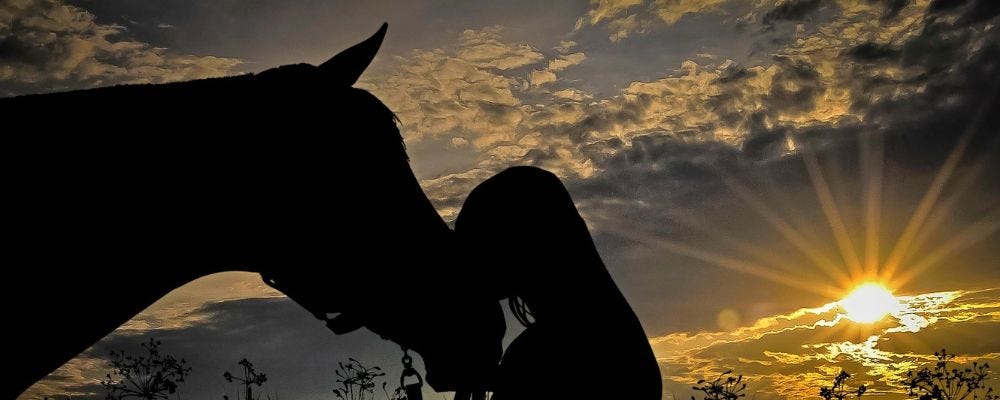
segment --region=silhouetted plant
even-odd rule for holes
[[[111,363],[113,371],[106,375],[107,379],[100,381],[107,391],[106,400],[118,400],[132,398],[147,400],[167,399],[169,395],[175,393],[178,386],[191,371],[191,367],[185,367],[186,362],[183,358],[177,361],[173,356],[161,354],[159,347],[162,342],[150,338],[149,342],[140,344],[148,354],[144,356],[134,356],[123,351],[111,351]]]
[[[254,400],[252,389],[252,385],[262,386],[267,380],[266,374],[255,371],[252,363],[245,358],[244,358],[237,364],[243,367],[243,377],[238,377],[233,375],[227,371],[223,374],[224,378],[229,382],[236,382],[244,386],[244,391],[245,395],[244,400]]]
[[[692,387],[694,390],[704,392],[705,394],[704,400],[734,400],[745,396],[746,383],[743,383],[743,375],[732,376],[732,370],[728,370],[712,381],[707,381],[703,379],[697,382],[698,386]],[[692,400],[697,399],[693,395]]]
[[[822,387],[820,390],[820,396],[826,400],[843,400],[851,398],[861,398],[867,390],[866,385],[859,385],[857,389],[848,391],[846,381],[852,376],[845,371],[842,370],[834,379],[833,387]]]
[[[949,369],[949,365],[956,356],[943,350],[934,353],[937,360],[933,368],[925,367],[915,372],[910,370],[907,374],[908,378],[904,383],[908,385],[909,395],[924,400],[960,400],[964,399],[987,400],[999,400],[1000,396],[993,394],[993,389],[986,386],[985,384],[991,372],[987,363],[981,364],[974,362],[970,368],[953,367]]]
[[[338,362],[338,368],[335,372],[338,377],[337,381],[341,387],[333,390],[334,394],[341,400],[371,400],[375,398],[375,390],[377,383],[385,374],[379,366],[367,367],[354,358],[349,358],[347,363]],[[399,386],[390,394],[387,389],[387,382],[382,382],[380,386],[385,398],[389,400],[406,400],[405,390]]]
[[[389,394],[386,389],[386,383],[382,383],[382,388],[383,392],[388,400],[408,400],[404,387],[398,387],[394,390],[392,394]]]

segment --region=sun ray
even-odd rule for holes
[[[802,152],[807,171],[820,204],[839,249],[843,259],[851,271],[851,275],[857,279],[861,277],[863,273],[860,260],[855,250],[848,230],[841,216],[829,186],[824,177],[816,155],[811,149],[805,148]]]
[[[841,291],[836,287],[820,283],[810,282],[804,282],[793,278],[788,275],[757,264],[699,249],[689,245],[663,238],[651,238],[632,233],[629,229],[620,229],[610,226],[603,227],[627,239],[671,252],[677,254],[703,261],[729,270],[757,277],[776,283],[825,296],[835,296]]]
[[[729,235],[697,218],[692,216],[679,213],[669,213],[670,217],[686,227],[693,230],[710,236],[714,239],[721,241],[729,247],[768,265],[774,266],[781,270],[793,273],[801,273],[801,270],[795,268],[777,257],[776,253],[767,249]]]
[[[955,169],[971,139],[971,135],[963,135],[955,146],[929,186],[928,190],[921,199],[916,209],[906,225],[896,244],[890,254],[885,264],[885,274],[890,277],[898,268],[907,255],[915,237],[929,215]]]
[[[882,189],[883,179],[883,145],[880,132],[864,132],[860,134],[860,160],[862,177],[865,185],[863,195],[865,240],[864,241],[864,262],[863,269],[865,277],[869,279],[877,275],[880,262],[879,242],[881,217]]]
[[[939,264],[942,260],[956,252],[973,245],[1000,230],[1000,212],[995,211],[987,215],[979,221],[968,226],[962,231],[947,241],[934,251],[922,257],[918,263],[913,264],[898,276],[893,282],[899,286],[905,285],[918,275]]]
[[[967,190],[974,184],[987,163],[987,159],[981,159],[970,170],[960,181],[956,183],[950,195],[941,200],[928,217],[922,228],[912,241],[911,247],[917,249],[927,248],[925,246],[938,230],[945,222],[949,221],[953,210]],[[880,278],[884,281],[889,280],[890,276],[886,274],[882,274]],[[938,246],[933,246],[927,253],[934,253]],[[905,257],[899,262],[905,262],[913,256]]]
[[[892,276],[907,256],[916,235],[921,228],[960,162],[975,133],[981,125],[988,109],[996,95],[995,91],[992,96],[979,107],[976,113],[961,135],[932,181],[907,224],[890,254],[884,266],[885,270],[883,276]]]
[[[723,183],[782,236],[786,240],[794,246],[827,274],[832,279],[845,286],[850,284],[851,278],[832,261],[822,256],[820,252],[803,238],[803,235],[790,225],[762,201],[752,194],[748,188],[724,173],[719,174]]]

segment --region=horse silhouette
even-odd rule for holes
[[[11,399],[170,291],[201,276],[224,271],[251,271],[315,315],[338,335],[363,327],[422,355],[428,384],[437,391],[456,391],[456,399],[481,398],[490,390],[496,399],[562,398],[573,392],[588,397],[659,399],[661,376],[640,323],[608,273],[567,191],[553,174],[533,167],[513,167],[483,182],[468,197],[452,231],[438,214],[412,174],[395,115],[371,93],[352,87],[378,51],[388,26],[383,25],[376,34],[318,66],[303,64],[278,67],[257,74],[156,85],[130,85],[0,99],[0,114],[10,128],[4,138],[7,251],[4,257],[8,290],[3,291],[8,341],[7,370],[0,396]],[[519,315],[529,327],[503,351],[504,319],[499,300],[520,299]],[[376,282],[386,295],[370,296],[366,288]]]

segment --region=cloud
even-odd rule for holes
[[[748,382],[749,392],[762,396],[779,395],[785,398],[808,398],[816,396],[821,386],[829,386],[834,375],[842,369],[854,375],[850,385],[867,384],[870,391],[902,399],[906,391],[902,384],[907,371],[929,364],[934,360],[932,353],[945,345],[962,347],[959,363],[982,362],[996,362],[1000,354],[1000,342],[986,338],[1000,328],[999,321],[993,317],[999,308],[995,300],[998,288],[979,291],[941,292],[902,297],[903,309],[885,321],[867,329],[867,334],[859,335],[835,302],[815,308],[800,309],[790,313],[765,317],[745,326],[727,331],[707,331],[694,334],[678,333],[649,339],[666,375],[667,391],[686,391],[697,379],[708,378],[730,368],[743,375]],[[961,327],[956,318],[980,318],[984,321],[979,327],[964,326],[964,336],[979,330],[983,346],[973,349],[953,342],[955,331],[939,337],[934,331]],[[900,328],[910,329],[906,338],[900,337]],[[911,325],[914,319],[925,321],[922,326]],[[905,340],[906,344],[901,346],[899,340]]]
[[[579,31],[587,26],[605,25],[610,33],[608,37],[611,42],[618,42],[635,34],[645,34],[649,32],[657,25],[673,25],[687,15],[720,11],[726,0],[654,0],[650,3],[640,0],[625,0],[621,1],[599,0],[593,0],[586,16],[579,18],[573,32]]]
[[[501,70],[512,69],[532,64],[544,58],[544,56],[529,45],[504,43],[500,41],[503,28],[498,25],[477,30],[465,30],[461,35],[461,47],[457,54],[458,58],[471,63],[480,68],[495,68]]]
[[[549,70],[537,70],[531,72],[529,80],[532,86],[539,86],[543,84],[554,82],[557,80],[557,75]]]
[[[791,21],[796,21],[817,10],[824,4],[819,0],[787,0],[780,3],[774,8],[763,15],[762,22],[767,25],[773,24],[774,22],[786,20]]]
[[[167,296],[159,300],[125,323],[116,330],[118,334],[127,335],[131,333],[141,333],[153,330],[167,330],[184,329],[207,323],[215,316],[202,310],[204,305],[237,299],[256,298],[284,298],[283,294],[265,284],[258,274],[245,272],[226,272],[206,276],[173,291]]]
[[[17,399],[43,399],[47,397],[58,399],[80,398],[87,399],[97,399],[104,398],[105,392],[104,388],[100,381],[105,378],[105,371],[109,371],[109,363],[104,358],[81,355],[68,362],[31,387]]]
[[[996,86],[983,85],[996,70],[996,32],[988,22],[969,25],[957,22],[976,7],[973,3],[938,14],[927,14],[926,2],[899,9],[893,20],[881,20],[883,8],[878,4],[843,8],[841,14],[787,45],[761,65],[741,65],[733,61],[702,65],[689,60],[668,77],[629,84],[619,95],[576,106],[549,107],[523,120],[543,135],[539,142],[553,144],[532,150],[527,161],[560,171],[603,249],[624,270],[615,275],[650,331],[698,329],[716,325],[718,311],[740,303],[735,312],[756,315],[782,298],[821,298],[851,283],[838,280],[848,262],[827,220],[839,213],[856,252],[863,252],[865,184],[872,178],[858,149],[876,148],[882,171],[880,192],[892,197],[892,207],[880,210],[881,256],[883,263],[939,175],[940,169],[962,136],[970,140],[946,190],[950,199],[934,206],[937,222],[926,226],[924,244],[905,250],[909,264],[927,266],[908,273],[907,285],[941,289],[943,275],[951,282],[995,282],[999,277],[983,259],[997,234],[997,224],[985,222],[997,216],[998,191],[987,183],[1000,176],[996,157],[999,118],[985,111],[996,104]],[[729,281],[732,274],[754,280],[753,289],[734,288],[723,299],[701,296],[697,282]],[[830,189],[834,211],[819,200],[824,186]],[[844,64],[844,57],[857,57],[857,62]]]
[[[568,54],[571,50],[579,44],[577,42],[573,41],[562,40],[558,45],[552,49],[556,51],[561,54]]]
[[[591,8],[587,13],[589,24],[595,25],[605,20],[611,20],[630,9],[639,6],[643,4],[643,0],[591,0]]]
[[[826,11],[814,1],[754,1],[747,13],[736,13],[720,1],[594,2],[581,24],[607,28],[613,42],[658,29],[684,29],[683,20],[707,13],[740,25],[759,45],[751,53],[699,58],[702,49],[669,65],[656,65],[656,75],[625,83],[609,95],[597,94],[586,80],[572,79],[575,69],[605,63],[580,33],[549,50],[507,38],[501,27],[465,30],[440,47],[415,50],[364,76],[364,84],[398,113],[410,150],[434,142],[464,159],[425,177],[420,184],[445,218],[454,220],[467,193],[478,183],[509,166],[528,163],[550,169],[564,179],[586,219],[614,277],[651,334],[669,388],[685,394],[693,382],[731,366],[748,375],[752,390],[792,398],[811,396],[842,367],[856,373],[856,383],[870,382],[882,390],[898,391],[898,374],[925,361],[939,343],[981,360],[997,357],[996,290],[938,292],[947,288],[1000,284],[990,248],[997,239],[997,151],[996,76],[1000,54],[995,1],[887,1],[840,1]],[[184,69],[173,64],[184,57],[137,42],[114,39],[127,33],[124,28],[98,24],[84,11],[55,2],[17,1],[0,6],[0,49],[16,49],[51,39],[58,58],[22,49],[15,61],[0,56],[0,79],[14,83],[36,69],[44,86],[79,81],[88,62],[116,68],[127,63],[161,66],[163,79]],[[221,349],[218,364],[229,363],[246,350],[228,341],[290,357],[291,342],[322,348],[329,344],[307,333],[300,338],[288,333],[312,330],[316,322],[278,300],[233,301],[220,295],[215,301],[177,300],[136,318],[90,355],[94,356],[157,329],[190,354],[205,348]],[[912,308],[861,336],[829,306],[798,310],[800,304],[827,304],[843,288],[846,260],[828,216],[839,214],[857,252],[863,252],[868,173],[862,167],[866,151],[875,148],[882,170],[879,256],[883,262],[927,199],[933,200],[904,257],[901,273],[914,274],[903,287],[921,294],[908,300]],[[80,371],[97,368],[83,357],[43,384],[90,379]],[[786,36],[765,34],[765,23],[806,19],[823,14]],[[94,44],[80,58],[50,32]],[[85,85],[140,78],[117,72],[84,79]],[[948,179],[945,161],[960,143],[967,143]],[[2,18],[29,8],[45,18]],[[87,393],[86,387],[57,386],[71,393]],[[319,367],[321,355],[304,354]],[[151,53],[161,61],[138,62]],[[346,347],[322,357],[341,357]],[[831,202],[822,204],[824,184]],[[933,197],[936,181],[944,190]]]
[[[223,371],[237,369],[237,362],[245,357],[252,361],[257,369],[268,375],[268,381],[258,392],[290,398],[315,398],[328,396],[334,385],[334,371],[338,362],[354,357],[370,365],[380,365],[389,376],[399,376],[398,347],[365,330],[337,336],[297,304],[283,297],[235,299],[205,303],[192,309],[190,314],[197,322],[145,329],[116,330],[55,372],[30,388],[20,399],[41,399],[45,397],[103,399],[105,392],[98,382],[108,371],[106,360],[108,352],[124,350],[135,354],[141,350],[138,345],[152,337],[163,342],[161,349],[164,353],[185,359],[193,372],[178,389],[182,397],[193,398],[220,397],[226,393],[233,398],[238,388],[222,379]]]
[[[628,16],[610,21],[607,25],[608,30],[611,32],[608,38],[611,42],[618,42],[626,38],[633,33],[645,33],[640,31],[640,21],[636,15],[630,15]]]
[[[420,141],[427,137],[454,135],[464,137],[477,146],[484,147],[505,140],[511,133],[506,128],[522,118],[521,101],[516,95],[524,82],[514,76],[523,75],[509,70],[530,65],[542,60],[543,56],[526,44],[501,42],[501,27],[489,27],[479,31],[467,30],[461,34],[457,45],[448,48],[429,50],[416,50],[408,56],[397,58],[397,68],[391,71],[373,72],[364,78],[363,84],[393,109],[402,122],[404,134],[411,141]]]
[[[558,90],[553,92],[552,95],[558,98],[563,99],[577,101],[581,101],[592,98],[593,96],[585,92],[576,89],[568,88],[569,89]]]
[[[962,26],[949,19],[925,18],[927,10],[914,5],[899,9],[894,19],[884,22],[880,4],[848,4],[838,10],[841,14],[806,32],[758,63],[745,65],[730,60],[701,63],[689,60],[662,78],[629,83],[615,95],[601,98],[550,75],[543,77],[545,91],[525,90],[531,82],[516,72],[478,66],[461,58],[457,49],[419,51],[401,61],[399,71],[374,91],[401,115],[408,142],[436,136],[460,139],[472,145],[468,166],[422,181],[425,189],[447,219],[454,218],[467,192],[479,182],[509,165],[530,164],[550,169],[566,180],[596,235],[609,243],[627,240],[604,228],[622,225],[657,244],[616,243],[615,257],[633,257],[627,261],[654,279],[623,281],[627,289],[641,294],[640,306],[683,313],[691,325],[716,324],[716,315],[703,318],[675,303],[686,289],[665,297],[653,289],[675,278],[687,282],[690,278],[678,272],[664,272],[655,265],[693,265],[724,270],[702,273],[725,280],[725,269],[757,275],[766,285],[797,286],[786,290],[799,293],[846,263],[829,229],[816,229],[807,221],[826,221],[831,211],[817,201],[815,179],[834,181],[839,210],[859,238],[859,209],[852,199],[863,191],[857,149],[864,137],[874,134],[884,143],[886,172],[908,176],[906,185],[888,180],[883,191],[893,193],[899,206],[884,212],[884,229],[902,229],[956,140],[956,127],[977,120],[975,160],[990,146],[995,117],[976,117],[989,88],[971,82],[985,82],[995,64],[986,61],[994,50],[988,25]],[[958,234],[976,221],[965,219],[941,219],[934,235]],[[978,199],[969,196],[953,199],[989,215],[995,192]],[[952,252],[948,255],[970,260],[962,276],[982,273],[982,263],[972,261],[983,249],[981,244],[968,254]],[[747,290],[717,301],[719,305],[745,295],[749,304],[763,303],[764,295]],[[679,327],[648,310],[643,316],[657,330]],[[820,168],[807,167],[804,149],[815,155]],[[467,92],[493,95],[468,102]],[[791,274],[781,271],[795,265],[811,266]],[[995,175],[994,163],[978,179]],[[547,65],[557,65],[566,53],[551,58]],[[989,238],[988,233],[968,242],[970,246]],[[856,57],[859,61],[844,67],[844,57]],[[928,52],[929,43],[947,43]],[[966,8],[947,11],[964,16]],[[945,218],[950,208],[938,211]]]
[[[448,197],[457,195],[460,200],[474,184],[505,167],[526,159],[550,159],[555,163],[573,156],[554,143],[543,143],[543,134],[532,129],[542,118],[530,118],[535,113],[549,113],[528,100],[539,96],[566,101],[578,101],[590,96],[581,90],[557,86],[548,88],[561,82],[557,74],[584,62],[588,58],[584,52],[568,52],[571,44],[563,43],[566,52],[556,54],[547,59],[527,44],[504,41],[501,27],[488,27],[481,30],[465,30],[454,44],[431,50],[416,50],[407,56],[395,59],[395,68],[369,73],[361,84],[377,95],[399,116],[404,136],[410,145],[439,138],[470,144],[475,157],[464,170],[450,171],[455,176],[433,176],[423,182],[424,188],[442,212],[451,217],[459,202]],[[461,183],[461,189],[443,189],[441,182]],[[550,148],[555,154],[542,156],[543,149],[529,154],[529,149]],[[524,70],[535,64],[545,65],[540,69]],[[568,139],[553,137],[559,143]],[[554,110],[566,110],[558,106]]]
[[[719,10],[721,5],[725,4],[726,0],[654,0],[652,8],[661,21],[668,25],[674,24],[686,15],[709,12],[713,12]]]
[[[127,83],[157,83],[220,76],[232,74],[242,61],[231,58],[177,54],[168,50],[124,38],[126,27],[98,23],[92,14],[79,8],[65,4],[58,0],[17,0],[5,2],[0,6],[0,95],[82,88]]]
[[[471,162],[478,178],[511,165],[530,164],[547,168],[564,177],[585,179],[600,172],[604,161],[621,150],[606,145],[614,140],[628,148],[635,137],[666,136],[685,142],[711,141],[728,145],[757,160],[776,160],[794,151],[801,144],[822,136],[824,140],[838,137],[836,132],[856,132],[864,112],[850,90],[869,74],[879,74],[888,66],[848,73],[835,67],[846,50],[861,45],[860,41],[838,32],[859,29],[897,31],[903,26],[911,33],[913,17],[907,14],[896,24],[880,25],[861,15],[831,22],[829,27],[797,41],[763,65],[743,66],[731,61],[703,64],[687,60],[673,73],[657,80],[629,83],[618,95],[582,104],[586,91],[564,85],[533,94],[524,88],[561,83],[554,72],[586,60],[585,53],[561,54],[549,60],[546,69],[531,71],[526,80],[495,66],[490,59],[478,56],[466,60],[468,40],[461,41],[457,48],[415,52],[411,57],[400,59],[400,69],[384,79],[372,90],[400,115],[408,141],[418,141],[437,136],[460,138],[475,146],[476,161]],[[463,190],[448,190],[432,195],[453,216],[459,199],[445,200],[450,195],[463,196],[477,180],[461,178]],[[495,27],[484,33],[464,32],[463,37],[490,37],[491,48],[525,49],[523,45],[504,42]],[[527,102],[529,98],[547,93],[551,96],[542,107]],[[512,51],[496,50],[489,54],[503,60]],[[427,182],[425,190],[442,190],[443,185]],[[452,172],[458,177],[472,169]]]
[[[558,58],[550,60],[548,63],[548,71],[557,72],[581,63],[586,59],[585,53],[579,52],[576,53],[560,55]]]
[[[529,76],[529,81],[531,85],[536,87],[547,83],[556,82],[558,78],[555,72],[561,71],[581,63],[586,59],[585,53],[579,52],[576,53],[560,55],[556,58],[549,60],[546,68],[542,70],[533,70]]]

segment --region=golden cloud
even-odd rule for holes
[[[11,52],[0,61],[0,83],[15,88],[19,85],[31,85],[32,90],[54,90],[129,83],[160,83],[231,75],[242,61],[232,58],[179,54],[141,42],[119,38],[125,32],[125,27],[97,23],[93,14],[57,0],[18,0],[0,3],[0,41],[7,41],[5,51]]]
[[[718,11],[721,5],[725,4],[727,0],[654,0],[652,8],[658,17],[667,25],[672,25],[688,14],[692,14]]]
[[[680,332],[649,339],[655,353],[670,377],[665,384],[674,390],[731,368],[746,376],[752,392],[762,396],[773,395],[785,398],[807,398],[816,396],[820,386],[830,386],[833,376],[843,369],[854,375],[853,385],[868,384],[871,392],[884,394],[887,398],[904,398],[905,389],[902,384],[908,371],[935,361],[932,352],[940,348],[963,348],[962,339],[957,337],[939,337],[933,331],[952,326],[961,327],[963,332],[986,328],[968,325],[969,318],[987,320],[992,329],[1000,329],[999,321],[992,317],[1000,308],[995,298],[1000,293],[998,289],[940,292],[898,297],[902,307],[883,322],[873,325],[857,325],[844,317],[845,312],[836,302],[763,318],[750,325],[726,331],[692,333]],[[999,358],[1000,341],[992,340],[985,348],[990,350],[957,358],[956,363],[967,364],[976,361],[996,362]],[[894,343],[901,340],[907,343],[930,342],[920,346],[907,345],[907,351],[898,351]]]

